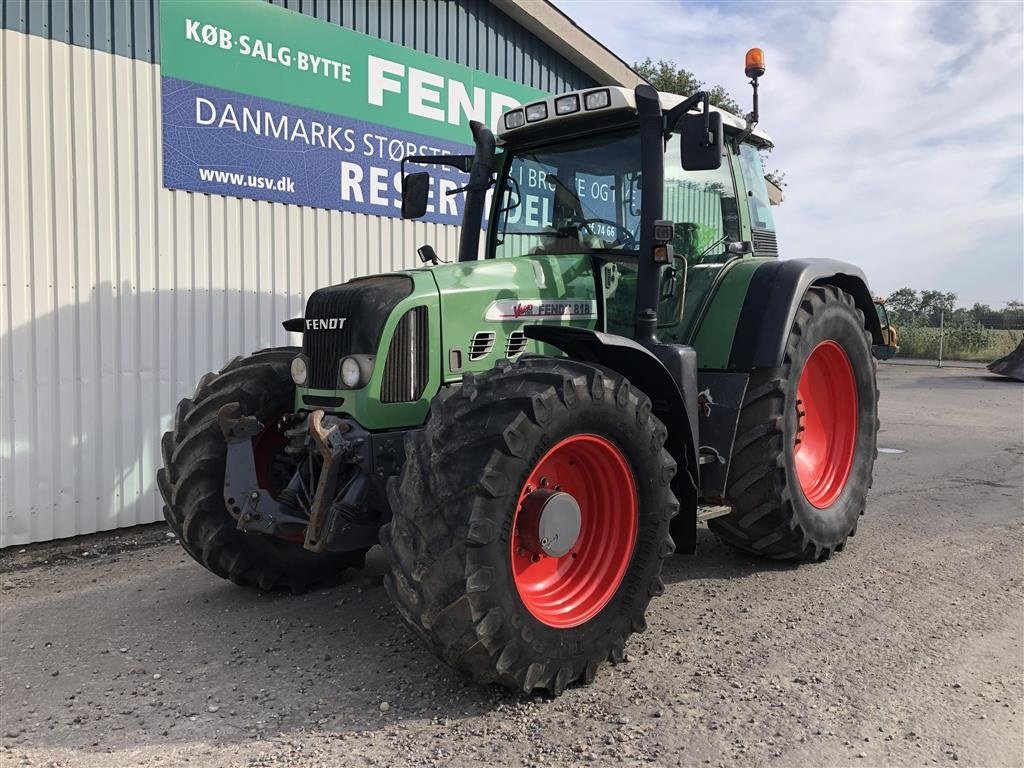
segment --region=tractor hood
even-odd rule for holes
[[[560,354],[524,337],[524,325],[546,323],[595,328],[599,314],[599,302],[591,257],[583,255],[540,255],[455,263],[357,279],[315,291],[308,300],[303,321],[303,353],[308,373],[306,383],[296,389],[296,410],[318,409],[351,417],[370,430],[417,425],[425,420],[431,400],[443,384],[460,381],[465,372],[486,371],[502,358],[514,359],[528,350]],[[340,378],[341,362],[348,357],[356,357],[369,373],[356,387],[344,388]]]
[[[441,361],[444,381],[458,380],[465,371],[487,371],[501,358],[513,359],[527,351],[541,351],[539,343],[525,338],[523,326],[538,323],[594,328],[597,322],[599,305],[592,259],[585,255],[535,255],[510,258],[482,260],[443,265],[429,269],[437,286],[440,304],[441,334],[444,347]]]

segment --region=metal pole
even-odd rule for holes
[[[940,310],[940,336],[939,341],[938,364],[938,368],[942,367],[943,342],[944,334],[944,310]]]

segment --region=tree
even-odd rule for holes
[[[944,314],[948,317],[953,313],[957,298],[956,293],[933,290],[922,290],[920,296],[920,302],[918,311],[926,319],[929,324],[936,325],[940,322],[940,317]]]
[[[893,292],[886,300],[886,304],[887,310],[894,314],[904,318],[910,318],[918,313],[920,306],[917,291],[908,287],[904,287]]]
[[[691,72],[679,66],[673,61],[659,60],[656,64],[648,57],[642,62],[634,63],[633,69],[659,91],[677,94],[681,96],[688,97],[701,90],[708,91],[711,104],[741,117],[743,116],[741,108],[721,85],[709,86],[700,80]]]
[[[969,310],[965,307],[955,308],[957,301],[957,293],[934,290],[917,291],[906,287],[893,292],[886,300],[887,311],[894,323],[916,326],[938,326],[941,319],[945,326],[972,329],[978,327],[1016,329],[1024,329],[1024,303],[1014,300],[1008,301],[1003,309],[996,310],[986,303],[975,302]]]

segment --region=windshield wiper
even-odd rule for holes
[[[584,211],[582,203],[578,195],[557,176],[557,175],[548,175],[546,179],[551,180],[559,187],[565,191],[569,195],[575,203],[576,210],[578,211],[581,218],[584,216]]]
[[[503,245],[507,235],[508,219],[508,213],[521,205],[522,199],[519,183],[517,179],[509,173],[506,177],[505,190],[511,196],[513,184],[515,187],[515,203],[511,203],[497,213],[502,222],[501,238],[496,237],[496,245]]]
[[[715,247],[724,242],[729,240],[729,235],[724,235],[712,243],[703,251],[699,255],[697,259],[698,262],[702,261]]]

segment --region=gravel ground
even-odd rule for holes
[[[667,568],[668,592],[651,606],[648,631],[631,639],[625,663],[604,668],[592,686],[572,688],[558,699],[527,698],[468,684],[428,653],[399,620],[381,587],[382,557],[335,589],[299,597],[261,596],[217,579],[196,565],[158,529],[2,553],[0,595],[0,766],[300,766],[440,764],[749,765],[1024,765],[1024,556],[1024,434],[1024,387],[977,371],[881,366],[882,447],[904,451],[880,453],[868,513],[846,551],[827,563],[794,567],[749,559],[728,549],[702,529],[697,557],[676,557]]]

